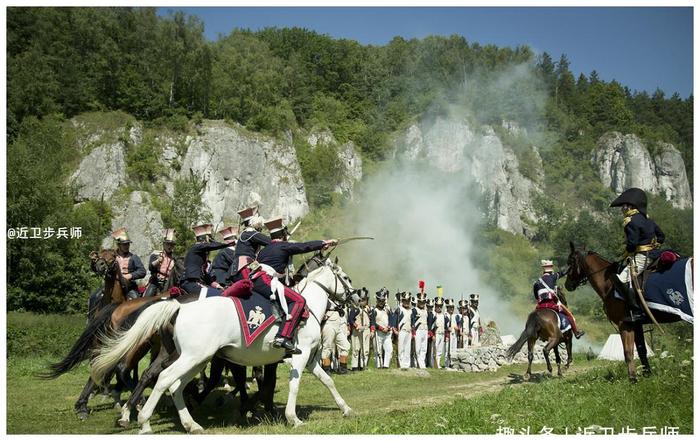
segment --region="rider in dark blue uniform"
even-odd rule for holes
[[[216,242],[212,240],[212,224],[204,224],[193,228],[197,242],[187,252],[185,256],[185,271],[180,286],[189,293],[200,293],[202,288],[208,288],[213,291],[220,291],[223,287],[210,277],[208,270],[209,263],[208,258],[208,252],[224,248],[230,245],[234,241],[226,241],[223,243]]]
[[[234,241],[231,245],[218,252],[212,263],[210,271],[210,277],[222,286],[226,285],[225,281],[228,274],[234,261],[235,248],[238,230],[234,227],[228,227],[218,232],[225,241]]]
[[[250,207],[238,212],[241,219],[243,230],[238,240],[233,257],[233,263],[227,277],[228,282],[233,283],[250,277],[250,270],[248,265],[254,261],[261,248],[270,244],[271,238],[261,232],[264,227],[264,221],[262,217],[257,214],[257,207]]]
[[[610,207],[620,207],[624,216],[623,225],[626,238],[626,250],[622,260],[627,264],[627,258],[634,265],[637,275],[641,274],[656,256],[656,251],[665,240],[665,235],[658,225],[647,216],[647,197],[645,192],[638,188],[631,188],[626,190],[611,203]],[[631,277],[629,265],[627,265],[614,280],[616,289],[624,296],[627,308],[626,321],[634,321],[639,318],[640,309],[634,291],[630,285]]]
[[[256,261],[261,265],[267,266],[267,270],[263,267],[250,276],[254,282],[254,291],[269,298],[272,294],[273,278],[277,278],[283,285],[285,281],[285,272],[293,255],[306,253],[327,248],[338,243],[336,240],[314,241],[295,243],[289,243],[287,227],[283,225],[283,220],[279,218],[264,223],[270,231],[272,242],[260,251]],[[300,321],[305,304],[305,299],[289,287],[284,286],[284,292],[289,311],[289,316],[285,323],[280,327],[273,344],[276,348],[284,348],[291,353],[298,354],[302,352],[294,346],[292,335]]]

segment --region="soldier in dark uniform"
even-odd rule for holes
[[[566,274],[566,271],[554,272],[552,260],[541,260],[541,264],[543,271],[542,275],[533,285],[533,293],[539,308],[549,308],[564,313],[568,318],[571,324],[572,331],[577,339],[584,335],[586,331],[578,331],[575,319],[569,309],[559,302],[559,299],[556,294],[557,284],[557,280]]]
[[[116,258],[121,270],[123,278],[128,281],[127,291],[126,296],[127,300],[133,299],[139,297],[138,287],[136,280],[142,279],[147,274],[140,258],[136,255],[130,252],[130,246],[131,242],[128,237],[127,228],[119,228],[112,235],[117,245],[117,254]]]
[[[205,224],[194,227],[193,230],[196,237],[196,243],[190,247],[185,256],[185,271],[180,287],[189,293],[201,293],[202,288],[207,288],[213,291],[219,291],[224,288],[215,280],[210,277],[208,270],[209,263],[208,258],[209,251],[219,250],[228,246],[234,241],[226,241],[223,243],[213,241],[212,236],[212,224]]]
[[[286,349],[288,353],[297,354],[302,352],[295,347],[292,337],[293,333],[300,321],[305,304],[305,300],[302,296],[283,284],[284,274],[293,255],[324,249],[337,244],[337,240],[322,240],[296,243],[287,243],[288,233],[281,217],[264,223],[270,231],[272,242],[258,253],[257,261],[261,266],[250,276],[254,283],[254,291],[271,299],[274,288],[276,298],[283,289],[289,311],[286,322],[280,327],[272,346]],[[277,299],[280,303],[283,299]]]
[[[426,302],[427,316],[427,344],[426,367],[431,368],[437,367],[434,365],[435,355],[435,342],[436,316],[433,311],[434,307],[434,301],[432,298],[428,298]]]
[[[637,275],[641,274],[656,256],[658,247],[665,241],[665,235],[658,225],[647,216],[647,200],[646,193],[638,188],[631,188],[626,190],[611,203],[610,207],[620,207],[624,217],[623,225],[626,238],[626,250],[622,260],[625,264],[628,258],[633,262]],[[625,298],[627,312],[625,317],[625,321],[637,321],[640,317],[641,311],[631,284],[631,275],[629,265],[622,270],[618,276],[613,278],[616,288]]]
[[[212,263],[210,271],[210,277],[218,283],[223,286],[227,285],[226,280],[232,266],[235,260],[235,248],[238,231],[236,227],[228,227],[218,232],[225,241],[232,241],[231,245],[218,252]]]
[[[163,240],[163,251],[154,251],[149,258],[149,268],[150,274],[149,283],[144,293],[144,297],[150,297],[159,293],[165,289],[165,285],[175,265],[177,258],[174,254],[174,249],[176,244],[175,233],[175,229],[166,229]]]
[[[261,248],[270,244],[271,238],[261,232],[264,227],[264,221],[262,217],[257,214],[257,207],[251,207],[237,212],[241,218],[241,224],[243,228],[236,245],[233,258],[233,263],[228,274],[227,281],[233,283],[250,277],[250,270],[247,266],[254,261],[258,253]]]

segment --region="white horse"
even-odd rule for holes
[[[284,349],[272,347],[272,343],[278,329],[276,323],[246,348],[240,322],[232,300],[225,297],[211,297],[183,305],[175,301],[162,301],[144,310],[130,329],[104,341],[104,345],[91,363],[91,376],[99,384],[107,372],[120,361],[131,348],[144,342],[177,314],[174,325],[174,339],[180,356],[173,364],[161,372],[149,398],[139,413],[138,421],[141,426],[140,433],[151,433],[150,418],[162,394],[167,390],[171,393],[183,426],[190,433],[203,433],[203,428],[195,422],[188,411],[183,398],[184,387],[197,373],[201,371],[215,354],[237,364],[247,366],[259,366],[281,361],[284,355]],[[299,292],[305,299],[311,313],[309,318],[299,325],[296,343],[302,354],[292,355],[288,398],[285,413],[288,422],[296,427],[304,423],[296,416],[296,401],[302,372],[305,367],[315,375],[329,390],[344,416],[350,416],[352,411],[337,391],[331,377],[325,373],[320,364],[321,320],[327,310],[329,299],[343,304],[350,300],[355,306],[360,299],[352,287],[350,280],[340,267],[326,258],[321,266],[310,273],[299,285]]]

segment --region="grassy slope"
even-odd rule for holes
[[[580,355],[563,379],[551,379],[536,375],[532,383],[520,383],[524,365],[507,366],[495,373],[469,374],[430,370],[426,373],[415,371],[368,371],[351,375],[334,377],[338,390],[357,414],[356,418],[343,419],[329,393],[312,375],[304,374],[298,400],[298,415],[308,423],[293,433],[495,433],[499,426],[517,428],[531,426],[531,431],[538,431],[544,426],[553,427],[556,433],[592,425],[618,428],[629,425],[640,430],[645,426],[677,426],[683,434],[692,432],[693,372],[690,343],[668,336],[655,341],[657,352],[661,345],[675,356],[663,359],[656,357],[652,359],[655,375],[633,386],[628,383],[623,363],[588,362]],[[56,380],[47,381],[37,380],[32,376],[58,357],[39,354],[35,356],[19,356],[8,359],[7,398],[7,429],[9,433],[136,433],[135,425],[128,432],[114,426],[117,414],[109,400],[99,395],[88,404],[93,411],[87,422],[79,422],[73,412],[73,404],[87,377],[87,369],[84,365]],[[210,433],[288,433],[292,430],[280,420],[269,420],[262,424],[245,424],[237,415],[237,399],[221,407],[216,404],[223,391],[217,390],[199,407],[192,412],[195,419]],[[156,433],[183,433],[174,409],[158,410],[152,421]],[[275,403],[281,411],[286,400],[288,367],[281,365]],[[534,365],[534,373],[542,372],[545,366]],[[16,320],[18,316],[7,317]]]

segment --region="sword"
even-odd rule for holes
[[[374,238],[373,237],[365,236],[354,236],[356,237],[351,237],[340,239],[338,239],[337,244],[338,246],[342,243],[346,243],[350,241],[359,240],[374,240]]]
[[[291,231],[288,235],[290,238],[295,232],[301,224],[301,221],[299,221]]]

